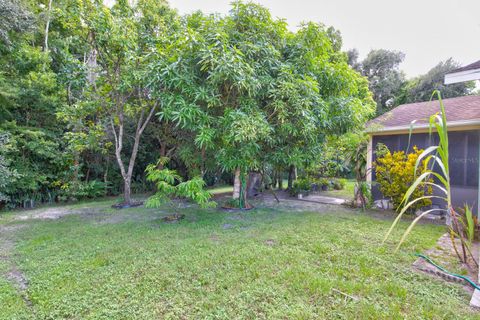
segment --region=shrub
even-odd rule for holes
[[[333,179],[332,181],[333,189],[338,190],[342,190],[344,189],[346,184],[346,180],[344,179]]]
[[[317,184],[322,188],[325,187],[328,189],[330,186],[330,180],[326,178],[320,178],[317,180]]]
[[[311,189],[312,182],[307,178],[301,178],[294,181],[292,189],[291,188],[290,193],[292,196],[296,196],[301,193],[308,193]]]
[[[88,182],[82,181],[76,181],[65,184],[61,186],[61,190],[59,194],[59,199],[65,201],[72,200],[76,200],[101,197],[106,195],[106,187],[105,183],[100,181],[93,180]]]
[[[395,210],[400,206],[406,192],[416,179],[416,177],[425,172],[424,160],[419,167],[415,176],[415,165],[418,158],[423,151],[414,146],[412,153],[406,154],[402,151],[397,151],[391,154],[390,150],[384,148],[374,164],[376,172],[376,180],[379,185],[380,190],[384,196],[391,199]],[[415,190],[412,198],[416,198],[432,194],[432,187],[422,182]],[[424,199],[411,206],[412,211],[430,205],[431,199]],[[428,182],[432,182],[431,178]]]

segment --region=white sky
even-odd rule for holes
[[[480,0],[320,0],[256,0],[256,2],[268,7],[275,17],[284,18],[293,31],[303,21],[322,22],[341,31],[345,50],[352,48],[358,48],[361,59],[372,49],[383,48],[403,51],[407,56],[401,67],[410,78],[426,72],[437,63],[450,57],[464,65],[480,60]],[[170,5],[175,8],[182,14],[200,10],[206,13],[227,13],[230,7],[230,0],[170,0]]]

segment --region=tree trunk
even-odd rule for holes
[[[108,195],[108,173],[109,165],[108,158],[107,156],[106,167],[104,174],[104,181],[105,195]]]
[[[78,152],[75,151],[74,156],[74,162],[73,181],[77,182],[78,181],[79,171],[79,157]]]
[[[117,134],[112,117],[111,124],[114,135],[115,141],[115,151],[116,159],[120,169],[124,182],[124,200],[125,204],[131,204],[131,180],[136,159],[140,142],[141,136],[145,128],[148,124],[156,108],[156,103],[151,109],[148,115],[144,121],[144,109],[142,112],[137,123],[137,126],[135,134],[134,143],[129,162],[127,171],[125,170],[125,166],[122,159],[121,152],[122,154],[124,129],[123,125],[124,121],[124,116],[123,109],[118,113],[119,123],[119,130]]]
[[[130,204],[131,202],[131,176],[129,176],[124,179],[124,203],[126,204]]]
[[[294,165],[290,165],[289,169],[288,182],[288,189],[291,190],[293,186],[293,182],[296,178],[296,172],[295,167]]]
[[[201,176],[203,180],[205,177],[205,171],[206,164],[205,166],[206,158],[206,149],[204,145],[201,149]]]
[[[245,208],[246,202],[246,180],[245,173],[240,170],[242,169],[238,168],[235,170],[234,187],[232,199],[239,199],[239,207],[241,208]]]
[[[166,143],[164,143],[160,142],[160,149],[159,154],[160,152],[160,158],[164,158],[166,155],[166,147],[167,147]],[[164,165],[163,161],[160,161],[157,167],[159,170],[163,170],[164,169]]]
[[[44,44],[44,51],[47,52],[48,52],[48,37],[49,31],[50,19],[52,4],[52,0],[49,0],[47,12],[46,19],[45,35]]]
[[[234,176],[234,185],[232,198],[234,199],[238,199],[240,196],[241,181],[240,180],[240,170],[238,167],[235,171]]]

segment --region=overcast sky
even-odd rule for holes
[[[344,49],[357,48],[363,58],[371,49],[382,48],[402,51],[407,55],[401,67],[410,78],[426,72],[440,61],[451,57],[462,64],[468,64],[480,59],[480,0],[317,0],[256,0],[256,2],[268,7],[275,17],[284,18],[293,31],[303,21],[321,22],[340,30],[344,41]],[[170,4],[182,14],[200,10],[207,13],[227,13],[230,7],[231,0],[169,0]]]

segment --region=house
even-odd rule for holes
[[[463,67],[456,69],[445,75],[444,83],[447,85],[450,84],[475,80],[480,80],[480,60],[473,63]]]
[[[461,206],[467,204],[473,207],[474,211],[479,212],[480,198],[479,190],[480,114],[480,96],[465,96],[443,100],[445,108],[449,132],[449,161],[452,192],[452,201],[454,206]],[[367,159],[367,168],[372,168],[372,164],[375,160],[375,148],[380,143],[385,144],[392,152],[402,150],[406,152],[411,152],[414,145],[423,149],[429,146],[438,144],[438,138],[435,133],[429,134],[428,117],[440,111],[440,106],[438,100],[416,103],[401,105],[369,122],[366,127],[369,135],[369,145]],[[373,184],[372,193],[375,200],[381,199],[382,195],[377,186]],[[375,181],[375,170],[368,170],[367,181]],[[442,205],[439,201],[434,199],[433,204]],[[411,137],[410,130],[411,126],[413,127]],[[414,125],[410,124],[415,120]]]

